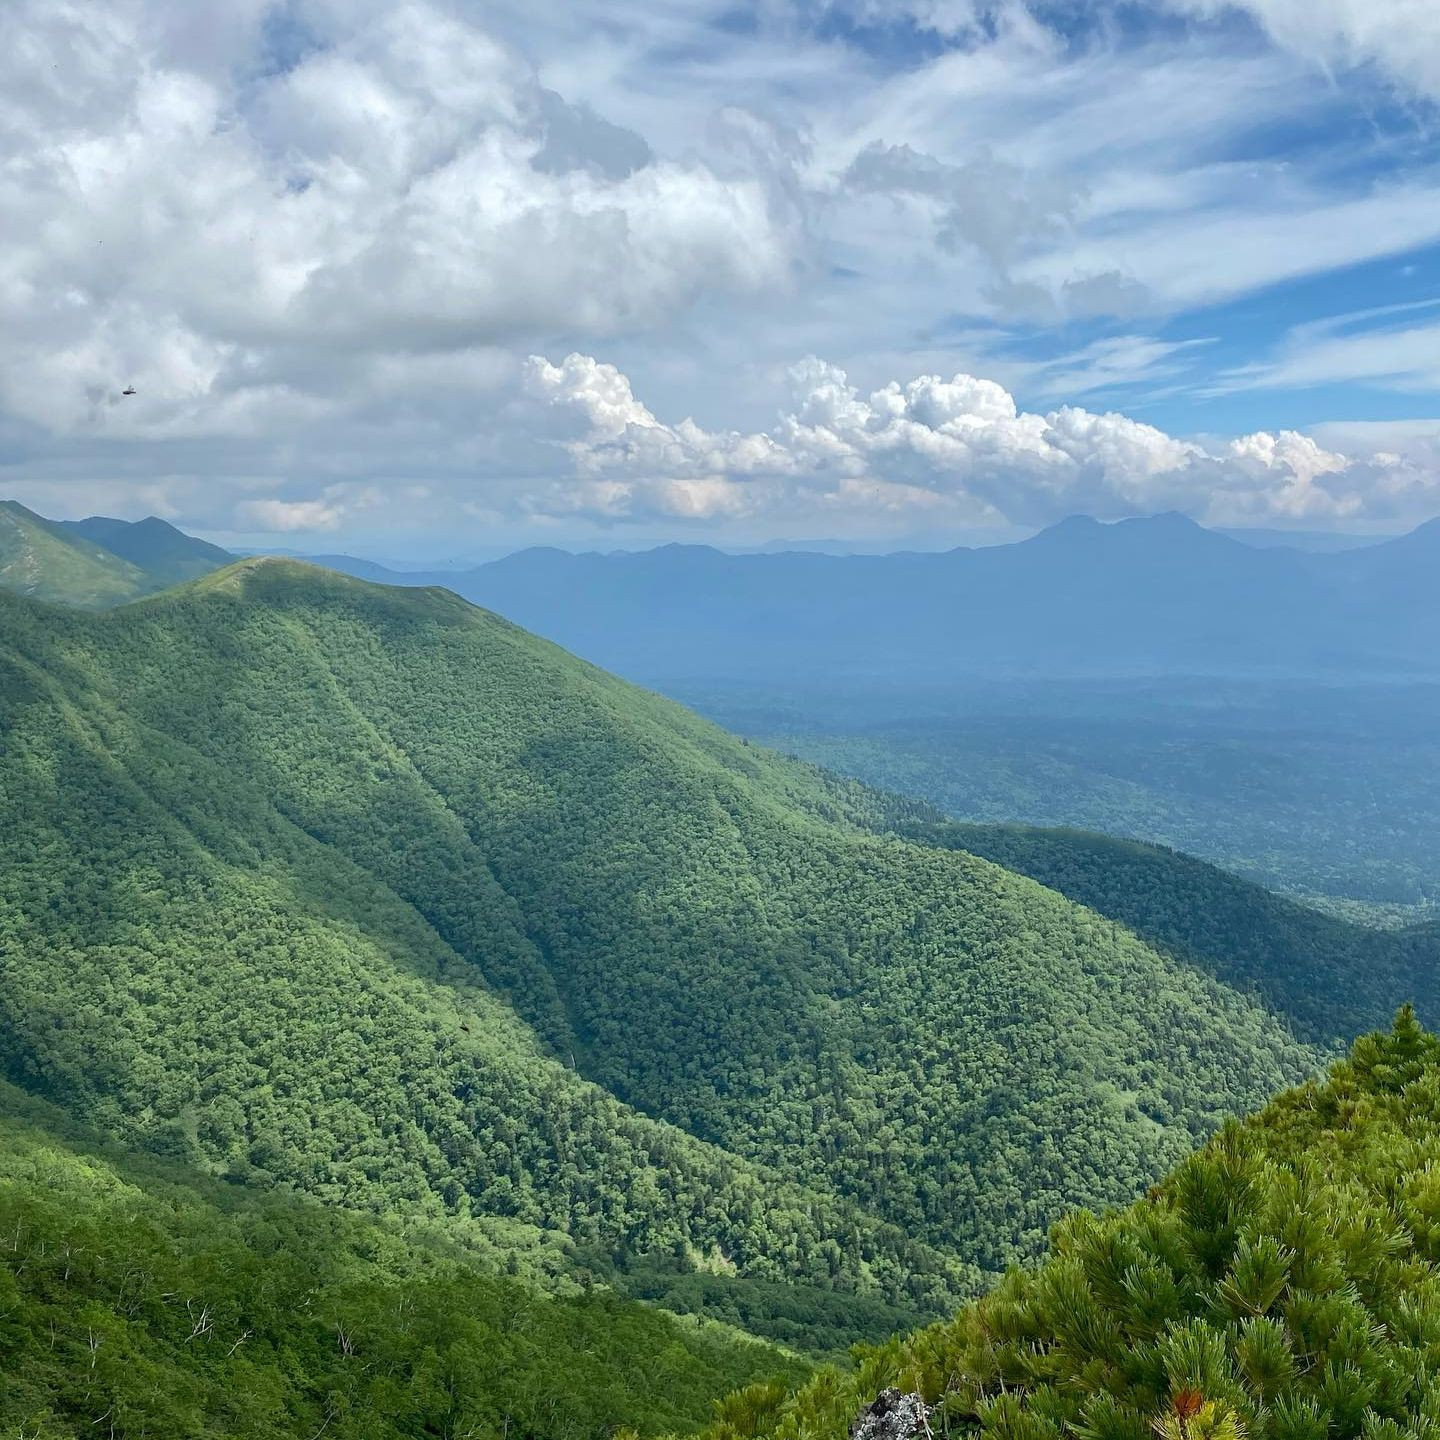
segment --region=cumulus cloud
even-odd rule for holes
[[[1077,191],[1073,181],[1028,171],[984,153],[962,164],[948,164],[905,145],[889,145],[875,140],[860,151],[846,171],[845,183],[855,191],[921,198],[937,203],[937,243],[953,252],[972,246],[999,268],[1006,266],[1021,242],[1058,234],[1072,212]]]
[[[1001,160],[984,146],[962,163],[948,163],[910,146],[871,141],[856,154],[840,179],[842,190],[853,196],[887,197],[892,203],[921,208],[942,253],[974,259],[986,273],[982,294],[1006,315],[1050,320],[1065,316],[1127,315],[1143,307],[1148,298],[1144,285],[1117,269],[1063,276],[1049,283],[1017,278],[1016,268],[1025,258],[1053,247],[1071,231],[1085,189],[1073,174]]]
[[[792,370],[793,402],[767,433],[714,432],[686,419],[672,425],[659,420],[635,395],[625,374],[588,356],[573,353],[557,364],[532,356],[525,379],[532,395],[577,417],[580,433],[566,442],[578,479],[557,492],[572,510],[594,504],[607,518],[760,513],[779,510],[804,495],[814,508],[893,509],[1041,525],[1080,510],[1106,519],[1176,507],[1213,522],[1342,520],[1362,514],[1423,515],[1440,500],[1440,480],[1434,471],[1384,452],[1357,460],[1293,431],[1262,432],[1210,444],[1178,438],[1118,413],[1095,413],[1072,405],[1043,414],[1021,410],[1008,390],[991,380],[963,374],[894,381],[863,397],[841,369],[812,357]]]
[[[697,159],[658,158],[644,139],[545,88],[525,60],[473,23],[424,0],[361,9],[300,2],[287,10],[310,26],[291,64],[267,56],[266,5],[250,0],[223,22],[218,44],[206,44],[189,0],[13,0],[0,11],[0,206],[7,236],[0,267],[0,408],[56,431],[90,430],[122,437],[251,432],[311,414],[323,371],[351,356],[454,352],[556,333],[604,335],[656,326],[707,294],[750,294],[787,283],[801,226],[763,176],[721,175]],[[118,403],[127,383],[139,390],[135,403]]]
[[[759,0],[753,27],[715,26],[713,7],[599,0],[237,0],[219,9],[179,0],[6,0],[0,22],[0,488],[57,514],[161,512],[193,528],[350,534],[414,525],[447,543],[455,525],[509,527],[506,539],[648,522],[814,535],[830,528],[951,523],[1175,506],[1211,516],[1407,516],[1432,494],[1433,452],[1326,444],[1337,464],[1307,458],[1300,437],[1192,442],[1107,411],[1142,384],[1219,386],[1164,314],[1436,240],[1440,211],[1430,171],[1387,150],[1387,179],[1367,175],[1352,122],[1374,96],[1368,75],[1349,93],[1274,46],[1233,44],[1233,25],[1136,41],[1104,26],[1105,0],[1062,37],[1022,0]],[[1424,91],[1434,21],[1398,0],[1244,0],[1281,46],[1331,67],[1370,61]],[[1349,335],[1313,336],[1262,363],[1225,351],[1233,383],[1274,388],[1354,376],[1391,388],[1436,389],[1433,334],[1420,325],[1363,350]],[[921,375],[872,388],[817,360],[796,366],[778,403],[770,380],[805,350],[844,357],[871,377]],[[1291,156],[1274,140],[1339,116],[1346,141]],[[1237,9],[1214,0],[1165,0],[1193,16]],[[1132,336],[1094,318],[1145,313]],[[890,44],[905,25],[927,32],[918,45]]]
[[[335,531],[358,512],[371,508],[382,502],[382,495],[373,487],[364,487],[342,482],[326,487],[319,497],[293,500],[275,497],[255,498],[240,502],[235,508],[236,530],[275,533]],[[427,496],[424,487],[409,487],[408,499],[422,500]]]
[[[242,502],[236,509],[242,528],[265,532],[332,531],[338,528],[345,516],[344,507],[322,500],[287,501],[271,498]]]

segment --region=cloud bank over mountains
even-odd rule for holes
[[[1039,526],[1076,511],[1107,518],[1178,508],[1217,524],[1296,522],[1323,526],[1364,515],[1403,519],[1440,509],[1440,477],[1434,468],[1386,451],[1356,460],[1293,431],[1261,432],[1210,445],[1180,440],[1124,416],[1067,406],[1044,414],[1024,412],[1002,385],[971,375],[923,376],[861,395],[842,370],[812,357],[792,369],[793,404],[766,433],[712,432],[689,420],[664,424],[636,397],[625,374],[588,356],[573,353],[559,364],[531,356],[527,373],[529,392],[581,419],[582,433],[564,443],[578,475],[534,502],[556,515],[575,510],[606,518],[703,518],[849,510],[900,513],[952,524],[1014,522]]]
[[[1440,175],[1418,158],[1440,87],[1440,15],[1416,0],[1166,0],[1171,25],[1117,39],[1117,9],[1095,0],[1062,27],[1044,5],[934,0],[896,6],[768,0],[739,10],[702,1],[243,0],[205,16],[183,0],[10,0],[0,28],[0,489],[59,514],[156,512],[216,534],[492,529],[517,536],[655,526],[756,534],[885,533],[1173,508],[1223,523],[1402,524],[1435,513],[1439,378],[1424,301],[1341,305],[1242,336],[1217,308],[1332,272],[1440,247]],[[1304,396],[1348,383],[1389,389],[1384,405],[1321,412]],[[1239,398],[1260,394],[1307,420],[1257,428]],[[1265,151],[1259,141],[1309,124],[1327,144]]]

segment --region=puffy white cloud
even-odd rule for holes
[[[0,10],[0,186],[0,409],[59,433],[81,431],[123,438],[270,432],[325,410],[326,372],[359,356],[456,352],[529,338],[639,331],[666,321],[705,294],[755,293],[787,283],[803,227],[765,176],[718,173],[698,159],[658,158],[644,140],[545,88],[525,60],[474,23],[425,0],[356,9],[301,1],[283,12],[311,26],[298,58],[286,67],[267,57],[266,4],[248,0],[217,22],[221,43],[206,44],[189,0],[12,0]],[[140,391],[134,403],[118,403],[127,382]]]
[[[1139,383],[1219,387],[1164,314],[1440,238],[1434,176],[1377,135],[1387,178],[1367,175],[1369,143],[1351,122],[1373,96],[1373,75],[1328,83],[1312,62],[1386,61],[1402,0],[1247,0],[1281,45],[1235,44],[1233,25],[1137,41],[1102,25],[1053,34],[1018,0],[758,0],[751,27],[716,24],[725,7],[678,0],[239,0],[218,9],[179,0],[6,0],[0,27],[0,489],[58,514],[159,512],[198,529],[302,525],[340,536],[421,526],[448,545],[456,527],[570,527],[648,522],[812,535],[925,515],[925,524],[1175,505],[1210,514],[1408,514],[1422,503],[1434,456],[1405,448],[1319,470],[1278,435],[1273,459],[1175,439],[1106,410]],[[1313,334],[1232,378],[1237,385],[1296,386],[1348,375],[1413,392],[1440,387],[1429,326],[1375,340]],[[1390,70],[1423,89],[1428,2]],[[774,377],[804,350],[843,357],[864,387],[817,360],[796,367],[772,424]],[[1267,144],[1337,119],[1336,145],[1271,155]],[[915,47],[865,43],[899,21],[929,32]],[[580,356],[524,371],[526,354],[603,353],[614,368]],[[1141,313],[1128,336],[1083,318]],[[1172,0],[1189,14],[1220,13],[1218,0]]]
[[[711,432],[687,418],[673,425],[661,421],[637,398],[623,373],[588,356],[573,353],[558,365],[534,356],[527,367],[527,388],[547,404],[570,410],[581,422],[579,435],[566,441],[579,479],[555,488],[548,503],[574,513],[591,507],[608,519],[782,512],[802,498],[814,510],[942,512],[949,520],[985,518],[1040,525],[1080,510],[1105,518],[1176,508],[1217,523],[1269,520],[1342,520],[1375,513],[1419,518],[1440,500],[1440,475],[1386,451],[1356,460],[1293,431],[1261,432],[1209,445],[1177,438],[1119,413],[1097,413],[1069,405],[1045,414],[1022,411],[1002,385],[970,375],[923,376],[861,396],[842,370],[812,357],[792,370],[793,405],[767,433]]]
[[[381,504],[383,497],[375,488],[341,482],[326,487],[319,497],[291,500],[272,496],[241,501],[235,508],[236,529],[243,531],[279,533],[296,532],[328,532],[337,530],[357,513]],[[412,502],[427,499],[426,487],[406,487],[395,499]]]
[[[323,500],[288,501],[271,498],[242,502],[236,509],[243,528],[276,533],[293,532],[333,531],[339,527],[346,514],[342,506]]]
[[[583,437],[563,442],[582,478],[579,484],[551,486],[530,503],[536,513],[592,513],[603,518],[623,518],[642,513],[685,520],[745,514],[758,506],[761,496],[737,483],[737,477],[762,476],[772,480],[794,469],[794,456],[768,435],[705,431],[689,418],[672,427],[662,424],[634,395],[628,378],[614,366],[574,352],[556,366],[540,356],[530,357],[525,374],[528,393],[548,405],[574,410],[585,420]]]

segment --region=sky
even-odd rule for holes
[[[436,558],[531,543],[619,546],[668,538],[727,544],[833,536],[871,544],[1013,536],[1079,512],[1109,519],[1173,509],[1217,525],[1393,533],[1440,514],[1440,10],[1433,0],[757,0],[228,0],[8,0],[0,9],[0,493],[55,517],[156,514],[225,543]]]

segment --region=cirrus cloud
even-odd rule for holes
[[[1354,380],[1417,398],[1440,387],[1420,323],[1378,334],[1294,326],[1326,310],[1412,304],[1440,235],[1437,173],[1393,100],[1397,83],[1426,94],[1435,20],[1401,1],[1171,0],[1163,23],[1109,26],[1110,0],[1059,11],[1010,0],[758,0],[747,23],[707,0],[241,0],[212,15],[183,0],[10,0],[0,8],[0,469],[5,491],[60,514],[157,512],[216,535],[293,525],[372,546],[402,528],[432,554],[463,526],[492,539],[588,538],[596,525],[766,537],[927,527],[1172,505],[1203,515],[1380,522],[1422,513],[1433,454],[1344,443],[1317,461],[1285,424],[1316,412],[1303,387]],[[1321,305],[1318,276],[1390,257],[1416,280]],[[1203,310],[1301,278],[1310,283],[1307,314],[1256,307],[1218,318]],[[1186,439],[1255,428],[1259,390],[1277,418],[1266,439]],[[572,355],[551,368],[517,385],[527,354]]]
[[[1166,0],[1172,9],[1211,17],[1237,11],[1251,16],[1276,42],[1311,61],[1331,68],[1376,63],[1399,83],[1431,98],[1440,98],[1440,12],[1430,0]]]

